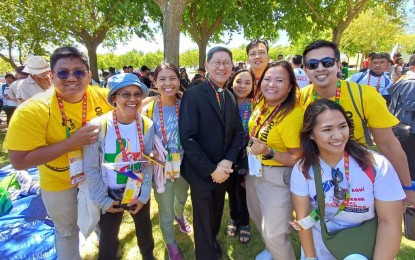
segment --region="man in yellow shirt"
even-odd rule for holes
[[[82,145],[91,144],[97,141],[98,135],[97,126],[85,126],[88,121],[111,110],[112,106],[106,101],[106,94],[108,90],[90,86],[91,74],[87,56],[74,47],[60,47],[53,52],[50,59],[52,73],[51,80],[55,87],[24,102],[15,112],[9,127],[4,144],[4,148],[8,149],[10,162],[16,170],[37,166],[40,174],[41,195],[48,213],[55,225],[56,247],[58,258],[62,260],[71,259],[80,259],[79,246],[79,230],[77,224],[77,185],[84,177],[83,170]]]
[[[305,71],[312,84],[302,89],[300,96],[300,104],[306,107],[317,99],[324,98],[332,100],[342,105],[353,124],[353,136],[362,143],[367,143],[371,140],[365,140],[363,125],[363,119],[366,119],[374,140],[381,153],[390,161],[397,172],[404,188],[409,202],[415,204],[415,193],[412,189],[412,185],[405,153],[392,131],[392,127],[400,122],[388,111],[385,101],[375,88],[363,84],[360,89],[356,83],[350,82],[346,82],[337,78],[337,74],[340,70],[340,53],[336,44],[325,40],[317,40],[306,47],[303,53],[303,62],[305,66]],[[350,87],[346,84],[349,83]]]

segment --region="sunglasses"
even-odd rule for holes
[[[338,185],[343,181],[343,176],[342,172],[338,169],[332,169],[332,178],[334,182],[334,197],[338,199],[339,200],[344,200],[346,197],[346,191]]]
[[[330,68],[334,66],[337,60],[334,58],[330,57],[326,57],[320,60],[315,59],[311,59],[305,63],[305,67],[309,70],[313,70],[317,69],[320,63],[322,64],[324,68]]]
[[[56,72],[57,77],[62,80],[65,80],[69,78],[71,74],[76,78],[78,79],[82,79],[86,77],[88,70],[78,70],[76,69],[72,71],[66,70],[60,70]]]
[[[133,95],[135,99],[138,99],[143,97],[143,93],[141,92],[129,93],[131,92],[125,92],[121,93],[116,93],[116,95],[118,95],[122,97],[123,99],[128,100],[129,100]]]

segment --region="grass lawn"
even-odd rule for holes
[[[222,228],[218,238],[223,250],[224,259],[248,260],[255,259],[255,256],[264,249],[264,245],[256,229],[251,225],[251,239],[250,243],[244,245],[239,242],[238,238],[229,238],[225,233],[225,228],[229,218],[228,207],[226,201],[222,222]],[[121,259],[140,259],[140,256],[136,241],[134,229],[134,224],[130,216],[126,213],[124,217],[119,236],[121,243],[119,253]],[[153,226],[153,233],[155,241],[155,247],[154,254],[158,260],[168,259],[158,222],[157,204],[152,195],[151,204],[151,214]],[[195,259],[193,233],[187,235],[180,232],[175,222],[176,238],[182,254],[183,258],[187,260]],[[82,252],[83,259],[89,260],[98,258],[97,240],[94,234],[88,238],[83,247]],[[402,260],[415,259],[415,241],[406,240],[403,235],[400,253],[397,258]],[[292,232],[292,238],[293,244],[297,259],[299,259],[300,245],[296,232]],[[0,151],[0,168],[8,164],[7,151],[4,151],[2,145]],[[192,225],[192,210],[189,196],[185,209],[185,214]],[[3,144],[6,129],[0,127],[0,143]]]

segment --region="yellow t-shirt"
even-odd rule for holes
[[[304,109],[298,105],[286,116],[279,121],[276,125],[275,120],[276,116],[268,123],[263,124],[269,117],[273,110],[270,106],[261,117],[260,112],[264,105],[264,99],[262,99],[255,107],[254,111],[253,111],[248,124],[250,136],[251,135],[255,126],[255,136],[266,143],[268,147],[272,148],[276,151],[281,152],[287,152],[289,148],[300,148],[300,140],[299,136],[303,121]],[[272,160],[265,160],[262,156],[261,161],[262,165],[273,166],[284,166],[283,164],[271,159]],[[257,123],[258,116],[260,118],[258,124]]]
[[[387,108],[385,99],[373,87],[365,85],[361,85],[362,89],[364,116],[363,114],[359,89],[357,83],[353,82],[349,82],[353,98],[361,116],[366,118],[369,128],[386,128],[394,126],[399,123],[399,120],[392,115]],[[362,122],[358,115],[357,115],[348,89],[345,81],[340,79],[341,85],[340,100],[339,104],[343,107],[346,112],[346,115],[351,119],[354,136],[357,140],[363,144],[365,144],[364,133]],[[302,89],[301,88],[300,103],[305,109],[310,103],[314,102],[314,98],[313,94],[314,90],[313,85],[309,85]],[[334,95],[330,100],[335,101]]]
[[[26,101],[19,106],[15,112],[11,120],[4,143],[4,149],[22,151],[29,151],[44,146],[60,142],[66,139],[66,129],[62,123],[62,116],[58,104],[54,89],[51,89],[46,92],[38,95]],[[40,177],[40,187],[45,190],[50,191],[59,191],[68,189],[72,187],[69,176],[69,169],[68,154],[64,154],[56,159],[45,164],[38,166]],[[113,109],[113,108],[106,100],[108,89],[89,86],[87,89],[87,123],[95,117],[103,114]],[[74,104],[63,102],[68,125],[71,135],[82,126],[82,101]]]

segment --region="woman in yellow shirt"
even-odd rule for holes
[[[291,66],[287,61],[277,61],[267,66],[259,82],[260,89],[263,97],[256,105],[249,122],[249,131],[251,139],[250,154],[250,162],[260,159],[260,172],[253,172],[252,167],[246,182],[247,190],[247,202],[250,216],[261,233],[267,248],[258,256],[262,259],[295,259],[294,253],[289,236],[290,230],[289,222],[292,215],[292,207],[289,184],[292,167],[296,162],[293,155],[298,153],[300,145],[299,137],[304,111],[297,103],[296,98],[299,89],[297,84],[295,75]]]

